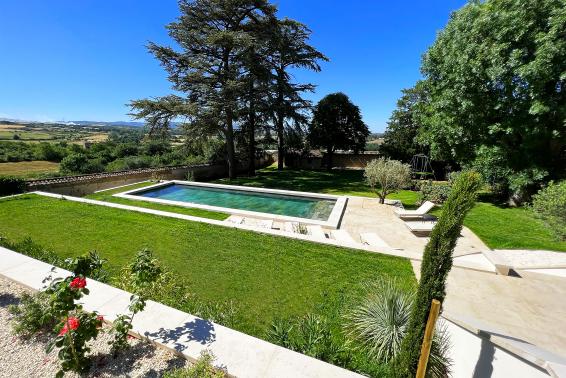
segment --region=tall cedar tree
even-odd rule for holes
[[[145,118],[154,133],[169,129],[171,120],[184,116],[188,131],[200,135],[221,133],[225,139],[230,179],[235,178],[237,171],[235,156],[234,125],[239,116],[239,103],[247,88],[245,79],[246,59],[251,48],[256,42],[250,25],[275,16],[276,8],[264,0],[200,0],[194,1],[180,0],[181,15],[177,21],[168,25],[169,35],[180,47],[180,51],[153,43],[149,43],[149,49],[161,63],[168,73],[168,78],[173,84],[173,90],[184,93],[184,97],[172,95],[155,99],[136,100],[131,102],[132,114],[137,119]]]
[[[425,249],[421,267],[421,276],[406,335],[402,342],[401,349],[396,361],[395,371],[398,377],[415,377],[422,343],[431,303],[434,298],[443,303],[445,296],[445,283],[453,262],[452,254],[461,231],[464,218],[470,209],[474,206],[478,190],[481,186],[481,176],[476,172],[467,171],[462,173],[456,180],[447,199],[442,208],[442,212],[431,234],[430,239]]]
[[[352,150],[356,153],[364,149],[369,132],[367,125],[362,120],[360,110],[344,93],[339,92],[325,96],[316,106],[314,110],[314,115],[310,125],[308,138],[312,147],[326,149],[327,157],[326,164],[329,171],[333,166],[333,155],[335,151],[339,149],[346,150]]]
[[[278,169],[282,171],[286,152],[285,135],[285,130],[287,126],[306,124],[307,120],[304,110],[311,108],[311,103],[301,97],[303,93],[314,91],[315,86],[308,83],[301,84],[292,82],[288,69],[293,68],[306,68],[316,72],[320,72],[319,60],[328,61],[328,58],[307,43],[311,32],[305,25],[291,19],[283,19],[275,22],[272,26],[271,52],[269,58],[272,75],[270,101],[271,117],[277,135],[278,155]]]

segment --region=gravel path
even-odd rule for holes
[[[59,369],[56,350],[49,354],[45,353],[47,337],[41,336],[28,340],[22,340],[13,335],[10,322],[11,317],[6,308],[11,304],[17,304],[21,295],[25,292],[30,290],[3,278],[0,278],[0,377],[53,377]],[[167,351],[136,339],[130,340],[132,347],[114,359],[109,352],[111,347],[107,344],[111,337],[107,332],[102,332],[91,345],[91,354],[93,358],[93,366],[87,377],[160,377],[165,370],[186,366],[187,361]],[[69,373],[65,377],[78,377],[78,375]]]

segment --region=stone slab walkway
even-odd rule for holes
[[[543,275],[535,275],[522,278],[489,274],[482,272],[464,269],[453,268],[449,274],[447,284],[447,294],[443,307],[445,312],[461,319],[471,319],[523,340],[561,356],[566,357],[566,279],[558,277]],[[420,262],[413,262],[413,268],[418,278],[420,271]]]
[[[229,374],[238,377],[271,377],[275,378],[298,377],[312,378],[319,377],[361,377],[360,375],[324,362],[281,347],[152,301],[148,301],[147,309],[135,317],[133,325],[134,332],[161,346],[177,353],[192,361],[196,360],[204,349],[210,351],[216,356],[215,365],[226,368]],[[51,271],[53,278],[68,276],[69,272],[57,268],[52,272],[53,266],[4,248],[0,247],[0,275],[6,278],[35,290],[41,290],[44,286],[43,280]],[[84,309],[91,311],[96,311],[104,316],[106,320],[111,322],[120,314],[125,313],[131,294],[127,292],[87,278],[90,294],[84,298]]]

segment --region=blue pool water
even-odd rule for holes
[[[336,201],[330,200],[256,192],[185,185],[173,184],[136,193],[134,195],[146,197],[191,203],[273,214],[317,220],[327,221]]]

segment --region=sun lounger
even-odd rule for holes
[[[398,217],[403,218],[421,218],[425,216],[435,205],[434,203],[429,201],[425,201],[418,209],[414,210],[410,210],[400,209],[402,208],[395,209],[395,213]]]
[[[340,242],[350,244],[357,244],[357,243],[350,235],[347,231],[343,230],[332,230],[331,233],[334,239]]]
[[[436,222],[414,221],[407,221],[409,222],[405,222],[405,224],[412,232],[417,233],[430,233],[436,224]]]
[[[309,235],[310,235],[314,238],[319,239],[325,239],[327,238],[325,233],[321,226],[313,225],[308,225],[307,228]]]

